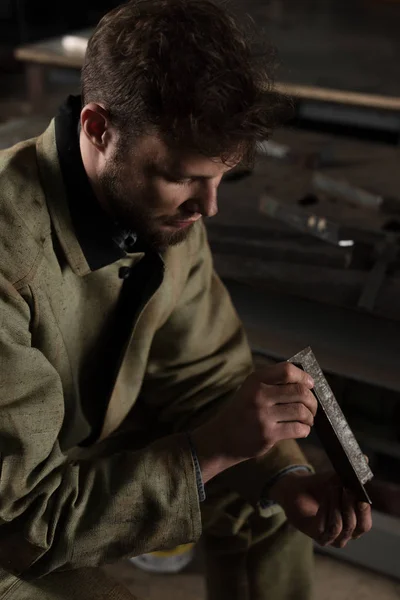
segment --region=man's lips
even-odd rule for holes
[[[201,215],[197,216],[198,217],[187,219],[178,219],[168,224],[169,226],[174,227],[181,228],[186,227],[191,225],[197,221],[201,218]]]

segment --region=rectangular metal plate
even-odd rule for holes
[[[267,216],[278,220],[306,234],[311,235],[331,244],[338,246],[343,245],[341,238],[341,233],[339,225],[328,219],[306,211],[300,207],[282,202],[275,198],[267,194],[262,194],[259,207],[261,212]]]
[[[363,453],[359,446],[333,393],[310,347],[308,347],[289,359],[289,361],[307,372],[314,380],[313,392],[318,400],[318,410],[315,418],[314,425],[317,434],[335,470],[345,487],[351,490],[359,500],[372,504],[364,485],[373,478],[373,474]]]

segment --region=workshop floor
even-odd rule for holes
[[[348,564],[328,557],[316,555],[316,563],[314,600],[400,600],[400,583]],[[149,574],[139,570],[128,562],[123,562],[106,568],[109,574],[124,582],[136,596],[138,600],[188,600],[205,600],[204,580],[200,571],[195,567],[181,574],[164,576]]]

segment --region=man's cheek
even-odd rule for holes
[[[175,190],[170,189],[166,190],[164,189],[156,195],[155,193],[151,199],[151,205],[161,214],[175,214],[179,208],[186,200],[185,194]]]

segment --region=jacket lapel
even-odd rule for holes
[[[114,382],[100,435],[98,441],[102,440],[107,437],[118,428],[134,404],[134,395],[135,391],[128,382],[132,382],[132,362],[126,360],[127,356],[132,354],[131,346],[134,342],[134,335],[146,309],[155,294],[162,284],[164,271],[164,263],[161,257],[154,253],[148,253],[137,266],[137,271],[124,281],[118,305],[118,329],[115,339],[121,349],[121,353],[117,365]],[[138,360],[143,360],[143,353],[138,347],[137,352]],[[139,301],[133,301],[136,296]],[[138,297],[138,288],[140,292]]]

